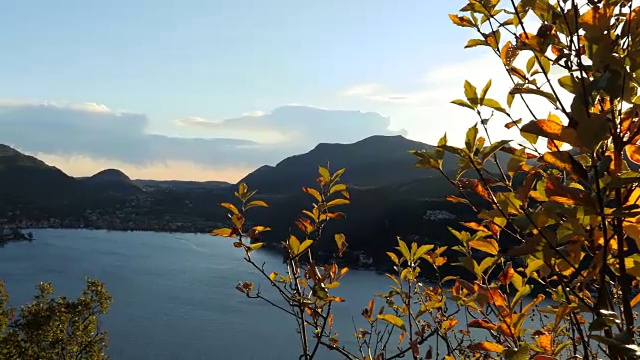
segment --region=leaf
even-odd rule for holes
[[[588,181],[589,175],[587,171],[582,164],[577,161],[568,151],[554,151],[552,152],[548,152],[543,154],[542,158],[545,162],[549,164],[557,167],[573,175],[577,179]]]
[[[529,122],[521,127],[521,132],[544,137],[544,138],[561,141],[576,146],[581,146],[576,130],[572,128],[566,127],[551,120],[543,120],[537,120]]]
[[[410,252],[405,242],[398,238],[399,249],[401,253],[405,259],[410,259]]]
[[[509,94],[531,94],[540,96],[545,98],[551,102],[552,104],[557,105],[557,100],[553,94],[545,91],[534,88],[520,87],[515,87],[510,90]]]
[[[289,241],[289,245],[290,249],[294,256],[298,255],[300,253],[299,249],[300,247],[300,243],[297,237],[293,235],[290,235]]]
[[[386,252],[386,253],[391,259],[395,264],[395,265],[399,265],[399,260],[396,254],[395,254],[391,252]]]
[[[262,247],[265,244],[262,242],[258,242],[260,243],[255,243],[250,245],[249,248],[252,250],[250,251],[256,250]]]
[[[479,342],[481,343],[476,343],[469,346],[469,349],[473,351],[483,351],[501,353],[506,349],[501,345],[493,342]]]
[[[482,90],[481,90],[479,102],[481,105],[485,105],[483,104],[489,89],[491,88],[492,82],[490,78],[488,81]]]
[[[318,167],[318,172],[325,182],[329,182],[331,177],[329,172],[328,169],[321,166]]]
[[[631,308],[634,308],[639,302],[640,304],[640,293],[639,293],[631,300],[630,304]]]
[[[449,14],[448,16],[455,25],[462,27],[474,27],[474,24],[470,18],[466,16],[459,16],[455,14]]]
[[[497,255],[499,250],[499,248],[497,242],[493,239],[482,239],[480,240],[475,240],[469,241],[468,245],[472,248],[474,248],[488,253],[493,255]]]
[[[625,147],[625,151],[627,155],[632,162],[636,164],[640,164],[640,145],[632,144],[630,144]]]
[[[451,101],[451,103],[456,105],[468,108],[472,110],[475,110],[475,107],[465,101],[460,99],[456,99],[456,100]]]
[[[473,319],[467,325],[471,328],[479,328],[487,330],[495,331],[497,327],[497,326],[485,320],[481,319]]]
[[[298,251],[296,255],[303,253],[306,250],[313,244],[313,240],[307,239],[301,243],[299,247]]]
[[[335,199],[326,204],[326,206],[327,208],[340,205],[346,205],[350,203],[350,201],[345,199]]]
[[[322,197],[320,193],[315,189],[307,187],[303,187],[303,191],[311,195],[319,202],[323,201],[322,200]]]
[[[478,104],[478,96],[476,87],[473,85],[467,80],[465,80],[464,85],[464,92],[465,96],[469,102],[471,104],[477,106]]]
[[[481,158],[483,162],[491,156],[496,152],[511,142],[511,140],[500,140],[502,141],[492,143],[489,147],[485,148],[482,152]]]
[[[235,232],[234,229],[226,228],[222,228],[220,229],[216,229],[211,232],[212,235],[216,236],[229,237],[233,237],[235,236]]]
[[[517,350],[513,349],[505,349],[504,353],[502,354],[505,360],[528,360],[529,358],[529,353],[530,349],[528,345],[526,344],[521,343],[519,348]]]
[[[513,44],[510,40],[502,47],[500,55],[504,65],[510,67],[513,63],[519,52],[518,50],[514,48]]]
[[[504,285],[506,285],[510,283],[513,278],[515,274],[515,270],[513,268],[511,263],[508,263],[506,267],[503,271],[499,276],[499,281]]]
[[[336,234],[334,235],[334,239],[338,248],[338,256],[341,256],[344,251],[346,250],[347,246],[345,235],[340,233],[341,234]]]
[[[347,188],[345,184],[337,184],[333,186],[332,186],[329,192],[329,194],[333,194],[333,193],[346,190]]]
[[[230,203],[220,203],[219,205],[226,208],[232,212],[234,213],[232,214],[238,214],[239,212],[235,205],[234,205]]]
[[[392,314],[381,314],[383,315],[378,315],[377,318],[387,322],[395,326],[404,331],[406,331],[405,325],[403,320],[396,316]]]
[[[490,98],[486,98],[483,102],[483,105],[497,111],[502,113],[508,116],[509,114],[499,103],[498,101]]]
[[[468,129],[466,135],[465,141],[465,145],[469,153],[473,153],[475,146],[478,133],[478,132],[477,122],[476,124]]]
[[[248,203],[245,207],[247,209],[253,207],[269,207],[267,203],[263,201],[257,200],[256,200]]]
[[[569,92],[577,95],[580,88],[580,86],[578,80],[572,75],[566,75],[558,79],[558,82],[560,86]]]
[[[479,39],[470,39],[466,44],[464,47],[465,48],[470,48],[478,46],[488,46],[490,45],[488,41],[487,40]]]

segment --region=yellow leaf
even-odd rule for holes
[[[397,256],[393,253],[391,252],[387,252],[387,254],[396,265],[398,265],[399,264],[399,260]]]
[[[426,253],[431,250],[436,246],[432,245],[421,245],[416,251],[414,255],[414,259],[417,259],[421,257]]]
[[[269,276],[269,277],[271,281],[275,280],[278,275],[278,272],[272,272]]]
[[[252,250],[250,251],[256,250],[262,247],[265,244],[262,242],[258,243],[255,243],[250,245],[249,248]]]
[[[405,259],[410,259],[410,252],[405,242],[398,238],[399,248],[399,249],[401,253]]]
[[[329,182],[331,177],[329,172],[326,168],[319,166],[319,168],[318,170],[320,175],[321,175],[325,182]]]
[[[333,186],[332,186],[330,190],[329,194],[332,194],[339,191],[343,191],[347,188],[345,184],[337,184]]]
[[[328,208],[334,206],[342,205],[346,205],[350,203],[349,200],[343,199],[335,199],[326,204],[327,209]]]
[[[322,197],[320,193],[315,189],[307,187],[303,187],[303,191],[313,196],[316,200],[320,202],[322,201]]]
[[[452,329],[459,321],[458,319],[452,318],[443,322],[441,328],[442,333],[446,333]]]
[[[477,249],[486,252],[493,255],[497,255],[499,250],[498,243],[493,239],[482,239],[480,240],[473,240],[469,242],[469,247]]]
[[[381,314],[383,315],[378,315],[377,318],[385,321],[399,328],[404,331],[406,331],[405,325],[402,319],[392,314]]]
[[[630,303],[631,307],[634,308],[639,302],[640,304],[640,293],[634,297]]]
[[[257,200],[256,200],[248,203],[245,207],[247,209],[253,207],[269,207],[267,203],[263,201]]]
[[[232,229],[228,228],[223,228],[219,229],[216,229],[211,232],[211,234],[215,236],[230,237],[234,237],[234,232]]]
[[[474,27],[474,25],[472,21],[469,17],[465,16],[461,16],[454,14],[449,14],[449,17],[452,22],[456,25],[462,27]]]
[[[309,239],[307,239],[300,244],[298,251],[296,254],[297,255],[302,253],[310,247],[313,243],[313,241]]]
[[[219,205],[226,208],[235,214],[238,214],[239,212],[235,205],[234,205],[230,203],[222,203]]]
[[[483,351],[501,353],[506,349],[501,345],[497,343],[491,342],[479,342],[481,343],[472,344],[469,348],[470,350],[477,351]]]
[[[299,249],[300,247],[300,243],[296,236],[292,235],[291,235],[289,239],[289,245],[290,249],[294,256],[300,253]]]
[[[334,238],[338,248],[338,254],[339,256],[346,250],[347,246],[345,235],[340,233],[341,234],[335,234]]]

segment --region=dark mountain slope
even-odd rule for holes
[[[432,149],[429,145],[407,139],[401,136],[373,136],[351,144],[320,144],[307,153],[286,158],[275,166],[263,166],[240,180],[262,193],[286,193],[299,190],[303,186],[313,186],[316,178],[318,166],[326,166],[328,162],[331,171],[348,168],[341,180],[346,184],[358,187],[378,187],[427,177],[431,172],[420,169],[416,169],[413,165],[417,159],[407,152],[411,150]]]
[[[101,192],[106,192],[111,194],[130,195],[134,195],[143,192],[142,187],[133,182],[128,176],[121,171],[116,169],[107,169],[97,173],[92,176],[82,180],[83,185]]]

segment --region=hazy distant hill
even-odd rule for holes
[[[150,180],[136,179],[132,182],[146,189],[151,189],[155,190],[164,189],[187,190],[204,189],[214,189],[218,190],[220,189],[229,188],[232,184],[222,181],[205,181],[201,182],[197,181],[168,180]]]

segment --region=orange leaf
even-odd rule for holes
[[[497,343],[491,342],[480,342],[469,346],[469,349],[475,351],[483,351],[501,353],[506,349],[501,345]]]
[[[488,330],[494,330],[498,327],[497,326],[485,320],[479,319],[474,319],[469,322],[468,325],[471,328],[480,328]]]
[[[499,280],[502,284],[507,285],[511,281],[515,274],[515,272],[513,268],[511,263],[508,263],[507,267],[504,270],[499,276]]]
[[[636,164],[640,164],[640,146],[635,144],[630,144],[625,147],[625,151],[630,160]]]
[[[538,337],[538,342],[541,348],[545,350],[547,353],[551,353],[553,348],[553,335],[550,333],[544,333]]]
[[[545,120],[540,120],[532,121],[522,126],[521,131],[525,133],[541,136],[548,139],[564,142],[578,147],[580,144],[576,130],[572,128],[566,127],[552,120],[543,119]]]

